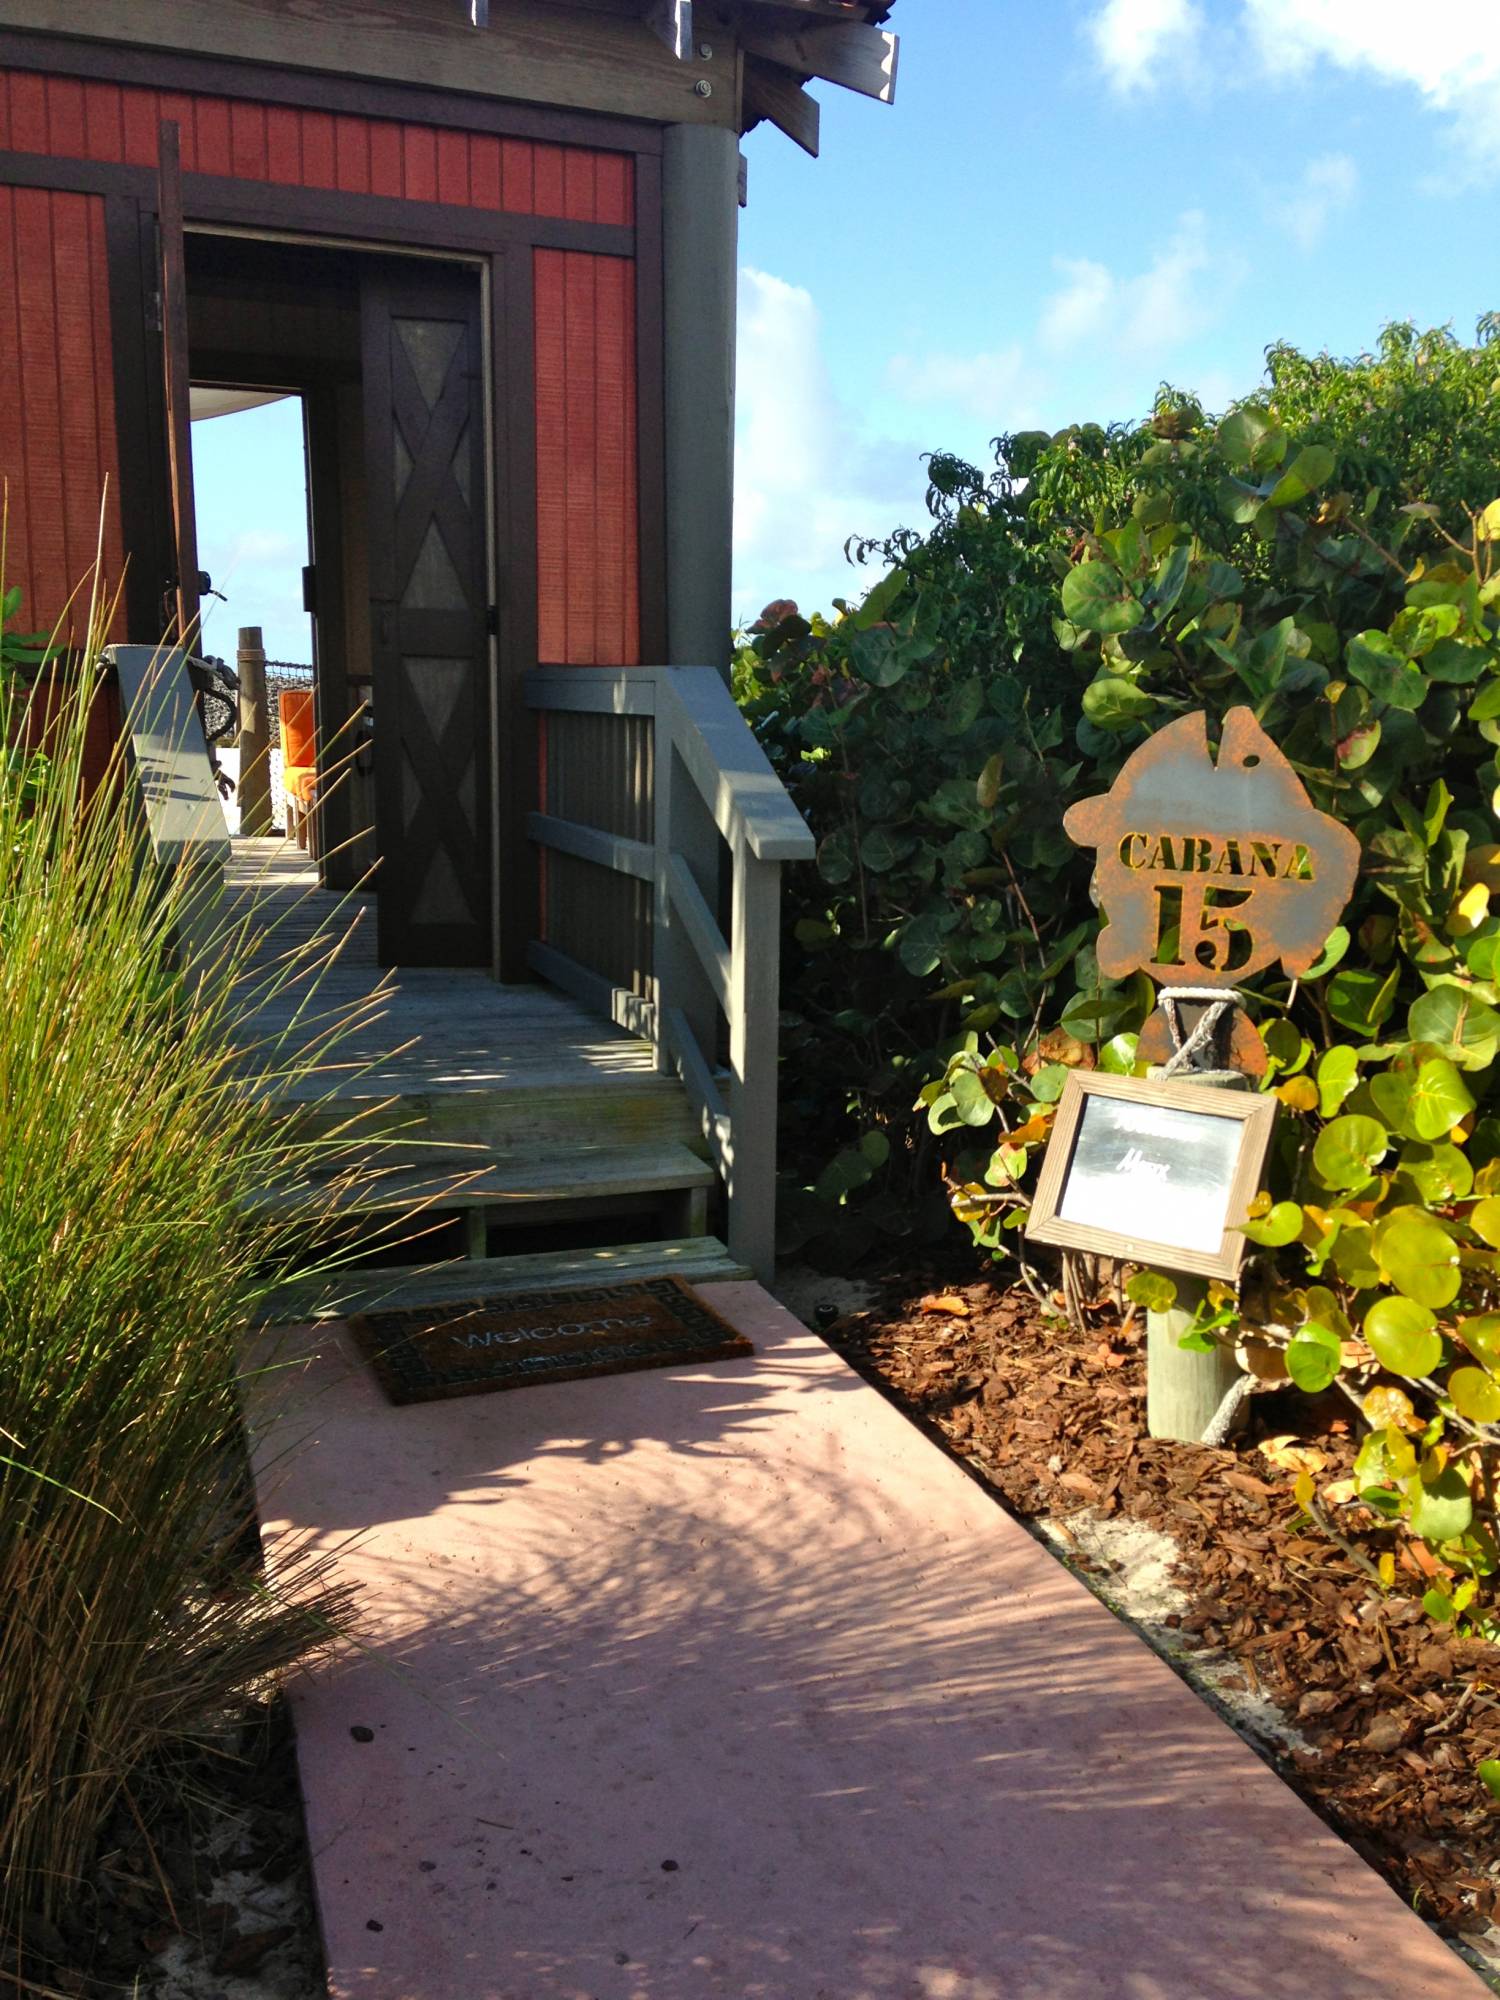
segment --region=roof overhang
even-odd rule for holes
[[[744,58],[742,130],[764,121],[774,124],[815,157],[819,146],[819,105],[803,86],[816,78],[890,104],[894,100],[899,52],[899,37],[883,27],[895,0],[729,0]],[[694,54],[693,0],[642,0],[643,15],[658,36],[683,61]],[[487,5],[487,0],[470,0],[471,6]]]

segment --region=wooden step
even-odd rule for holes
[[[719,1239],[705,1236],[541,1254],[461,1260],[438,1265],[340,1270],[314,1281],[284,1288],[269,1300],[263,1319],[269,1324],[289,1324],[396,1305],[436,1306],[463,1302],[501,1291],[550,1291],[590,1283],[614,1283],[672,1274],[696,1284],[751,1278],[752,1272],[732,1258]]]
[[[484,1156],[467,1165],[463,1153],[388,1167],[377,1163],[324,1183],[315,1179],[266,1195],[265,1205],[279,1208],[311,1207],[326,1214],[519,1207],[530,1213],[536,1204],[597,1201],[618,1197],[713,1188],[717,1177],[712,1166],[679,1142],[647,1147],[589,1147],[538,1157],[519,1158]]]
[[[486,1155],[508,1153],[530,1157],[576,1148],[580,1133],[603,1145],[642,1147],[697,1138],[699,1128],[679,1079],[644,1071],[581,1081],[572,1072],[552,1078],[534,1072],[521,1081],[470,1088],[373,1092],[366,1098],[343,1090],[312,1103],[281,1099],[286,1114],[308,1137],[348,1131],[372,1142],[417,1139],[427,1157],[438,1147],[483,1148]]]

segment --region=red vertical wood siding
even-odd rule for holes
[[[0,185],[0,472],[9,493],[4,582],[23,589],[22,624],[28,629],[51,627],[94,565],[102,516],[105,585],[118,586],[122,561],[103,197]],[[80,638],[89,612],[86,595],[71,613],[70,628]]]
[[[634,267],[625,260],[586,253],[539,250],[534,253],[537,451],[537,517],[540,660],[550,664],[633,665],[640,661]]]
[[[631,156],[424,125],[0,69],[0,149],[154,168],[162,119],[180,124],[184,172],[623,226],[635,220],[634,163]],[[618,665],[640,660],[634,265],[625,258],[538,249],[534,254],[536,369],[539,657],[552,663]],[[50,619],[91,560],[103,479],[114,472],[114,433],[102,199],[0,187],[0,468],[9,474],[20,512],[12,518],[12,576],[22,581],[37,616]],[[105,538],[110,574],[117,577],[121,540],[117,507],[111,502]]]
[[[365,118],[22,72],[0,70],[0,149],[154,167],[160,121],[174,117],[182,128],[183,171],[354,193],[368,193],[595,223],[629,225],[634,219],[633,163],[629,155],[496,137],[396,120]]]

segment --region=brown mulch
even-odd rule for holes
[[[1409,1547],[1388,1595],[1362,1567],[1394,1546],[1391,1535],[1348,1533],[1348,1551],[1310,1527],[1293,1499],[1296,1465],[1276,1464],[1258,1445],[1290,1435],[1323,1456],[1318,1485],[1348,1474],[1356,1447],[1347,1404],[1315,1402],[1294,1391],[1255,1395],[1246,1431],[1227,1450],[1152,1441],[1145,1434],[1145,1319],[1101,1309],[1085,1334],[1043,1314],[1029,1293],[973,1280],[970,1264],[963,1282],[948,1284],[939,1269],[888,1278],[874,1307],[839,1319],[826,1334],[851,1362],[969,1463],[1024,1520],[1062,1524],[1082,1510],[1141,1522],[1170,1536],[1181,1552],[1173,1579],[1192,1607],[1168,1618],[1191,1678],[1194,1653],[1228,1656],[1249,1694],[1275,1704],[1310,1749],[1285,1745],[1271,1754],[1279,1770],[1419,1911],[1448,1933],[1476,1933],[1500,1917],[1500,1810],[1475,1772],[1480,1760],[1500,1756],[1500,1649],[1433,1626],[1419,1603],[1428,1581]]]
[[[276,1974],[266,1991],[312,1993],[323,1990],[322,1957],[318,1944],[290,1721],[282,1700],[247,1705],[212,1744],[138,1774],[134,1791],[114,1812],[90,1872],[68,1914],[56,1926],[35,1915],[22,1917],[22,1935],[0,1944],[0,2000],[43,1994],[83,2000],[142,2000],[157,1988],[156,1956],[178,1939],[191,1944],[199,1970],[195,1990],[218,1994],[226,1978]],[[215,1879],[240,1872],[254,1878],[255,1888],[236,1905],[222,1898]]]

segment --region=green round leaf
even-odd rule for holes
[[[1458,1337],[1470,1351],[1488,1367],[1500,1370],[1500,1313],[1485,1313],[1460,1320],[1457,1330]]]
[[[1477,1774],[1494,1799],[1500,1802],[1500,1759],[1487,1759],[1480,1762],[1476,1768]]]
[[[1500,1013],[1457,985],[1445,984],[1435,986],[1412,1003],[1406,1020],[1409,1039],[1449,1046],[1461,1052],[1455,1058],[1466,1070],[1488,1067],[1500,1046]]]
[[[1455,1369],[1449,1376],[1446,1384],[1447,1392],[1458,1414],[1471,1422],[1483,1424],[1500,1424],[1500,1382],[1483,1369],[1466,1366]]]
[[[1449,1304],[1457,1294],[1461,1275],[1458,1249],[1452,1238],[1432,1218],[1414,1210],[1402,1211],[1380,1227],[1376,1235],[1376,1253],[1392,1284],[1411,1302],[1435,1310]]]
[[[1282,1201],[1274,1205],[1264,1217],[1241,1224],[1243,1232],[1248,1239],[1263,1247],[1283,1247],[1296,1239],[1302,1227],[1303,1210],[1296,1202]]]
[[[1411,1127],[1420,1139],[1431,1141],[1442,1138],[1475,1107],[1475,1099],[1453,1064],[1442,1058],[1430,1058],[1421,1064],[1410,1098],[1408,1114]]]
[[[1061,600],[1064,617],[1079,629],[1100,634],[1117,634],[1133,629],[1144,617],[1144,609],[1118,571],[1110,563],[1090,561],[1072,568],[1063,582]]]
[[[1411,1142],[1402,1148],[1398,1163],[1400,1172],[1415,1188],[1421,1201],[1428,1206],[1434,1207],[1465,1198],[1473,1187],[1473,1168],[1462,1148],[1443,1141],[1431,1143]]]
[[[1082,705],[1085,717],[1097,728],[1108,731],[1120,731],[1141,720],[1157,707],[1156,700],[1150,693],[1128,680],[1109,675],[1090,684],[1083,692]]]
[[[1300,448],[1290,467],[1282,475],[1270,493],[1267,504],[1274,508],[1297,504],[1328,479],[1334,470],[1336,461],[1333,453],[1327,446],[1307,445]]]
[[[1314,1147],[1314,1167],[1325,1184],[1331,1188],[1350,1189],[1362,1186],[1371,1178],[1372,1170],[1388,1149],[1390,1142],[1386,1128],[1377,1119],[1350,1113],[1333,1119],[1320,1133]]]
[[[1303,976],[1304,982],[1322,977],[1339,964],[1346,955],[1351,941],[1349,931],[1341,925],[1336,927],[1329,933],[1318,958]]]
[[[1316,1072],[1320,1115],[1326,1119],[1333,1118],[1344,1100],[1355,1087],[1358,1080],[1358,1055],[1356,1049],[1347,1045],[1337,1045],[1327,1050],[1320,1060]]]
[[[1412,1379],[1428,1376],[1441,1360],[1441,1343],[1433,1313],[1410,1297],[1389,1296],[1376,1301],[1364,1317],[1363,1335],[1379,1362],[1394,1373]]]
[[[1380,701],[1396,709],[1415,710],[1421,706],[1429,685],[1425,674],[1410,662],[1388,634],[1372,628],[1349,640],[1346,650],[1346,662],[1350,675]]]
[[[1487,1245],[1500,1249],[1500,1197],[1490,1196],[1478,1202],[1467,1218],[1470,1225]]]
[[[851,879],[855,871],[855,855],[853,838],[847,828],[839,828],[825,839],[818,848],[817,861],[819,875],[832,886],[841,886]]]
[[[1341,1363],[1340,1343],[1336,1332],[1315,1322],[1309,1322],[1298,1330],[1284,1352],[1288,1372],[1296,1386],[1308,1393],[1317,1393],[1329,1386],[1338,1374]]]
[[[1134,1068],[1139,1037],[1135,1033],[1124,1032],[1115,1035],[1101,1045],[1098,1051],[1099,1069],[1110,1074],[1130,1074]]]
[[[1472,1497],[1467,1483],[1459,1469],[1450,1463],[1429,1480],[1425,1475],[1410,1488],[1409,1522],[1414,1532],[1429,1543],[1439,1545],[1463,1536],[1471,1525],[1473,1516]]]
[[[952,1076],[949,1087],[957,1114],[964,1124],[976,1126],[986,1124],[994,1115],[994,1105],[978,1075],[970,1069],[959,1069]]]
[[[1133,1274],[1126,1284],[1126,1295],[1134,1303],[1150,1311],[1164,1312],[1170,1309],[1177,1297],[1177,1284],[1165,1274],[1143,1269]]]

